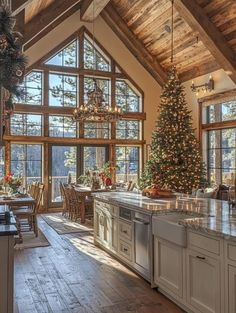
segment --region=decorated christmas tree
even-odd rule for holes
[[[11,13],[6,6],[2,5],[0,8],[0,73],[1,103],[1,123],[0,127],[4,127],[5,120],[8,118],[13,110],[13,100],[16,96],[19,100],[23,95],[23,90],[19,86],[23,79],[25,70],[26,62],[26,58],[22,52],[22,36],[18,31],[14,31],[15,21]]]
[[[163,189],[169,189],[176,192],[187,193],[200,186],[203,175],[203,169],[200,150],[194,132],[192,125],[192,121],[191,112],[188,110],[185,98],[184,88],[178,78],[175,67],[171,67],[168,73],[168,80],[163,89],[161,97],[160,110],[158,119],[156,125],[156,129],[153,133],[151,147],[151,153],[150,158],[146,165],[140,181],[140,187],[144,188],[150,185],[154,184]]]

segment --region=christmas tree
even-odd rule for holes
[[[16,97],[19,99],[23,96],[23,90],[19,86],[23,79],[25,70],[26,62],[26,58],[22,52],[22,36],[20,33],[13,30],[15,25],[15,20],[12,16],[11,12],[6,6],[2,5],[0,8],[0,85],[2,97],[2,104],[1,102],[2,110],[2,114],[1,119],[3,123],[10,115],[13,110],[13,98]]]
[[[156,125],[156,129],[153,133],[151,147],[151,153],[150,158],[146,165],[140,181],[140,187],[144,188],[150,185],[155,184],[164,189],[169,189],[173,191],[185,193],[191,192],[193,188],[198,188],[201,182],[203,172],[203,168],[201,160],[201,153],[194,132],[192,125],[191,111],[188,110],[185,98],[184,88],[178,78],[175,67],[171,67],[168,73],[168,80],[163,89],[161,97],[160,112]]]

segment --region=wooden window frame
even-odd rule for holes
[[[103,71],[83,69],[83,37],[88,35],[92,39],[92,34],[83,26],[68,38],[53,49],[46,55],[27,69],[26,74],[35,71],[42,72],[42,105],[18,103],[15,106],[14,112],[19,113],[26,112],[30,114],[42,114],[42,121],[43,127],[42,136],[11,136],[9,130],[9,124],[4,137],[6,143],[5,156],[5,168],[6,172],[10,170],[10,143],[41,144],[43,148],[43,177],[45,185],[45,194],[44,199],[47,199],[49,192],[49,165],[48,160],[50,159],[49,148],[50,144],[67,145],[91,145],[108,146],[109,156],[110,161],[115,165],[115,152],[116,146],[135,146],[140,148],[139,163],[139,174],[143,164],[144,153],[143,149],[146,142],[143,138],[144,134],[144,125],[143,121],[146,120],[146,114],[144,110],[144,93],[134,81],[120,66],[95,38],[94,41],[96,45],[110,60],[110,71]],[[71,75],[76,75],[79,82],[77,92],[78,96],[77,103],[82,103],[84,98],[83,81],[86,76],[110,79],[110,98],[112,107],[116,106],[116,79],[127,80],[134,88],[138,93],[140,97],[140,112],[124,112],[123,120],[136,120],[140,122],[140,139],[116,139],[116,122],[111,122],[110,139],[98,138],[84,138],[84,123],[80,121],[78,130],[79,136],[75,138],[67,137],[49,137],[49,116],[52,115],[58,116],[62,115],[67,116],[72,116],[74,107],[63,107],[49,106],[49,76],[50,72],[55,73]],[[77,38],[80,42],[78,56],[78,67],[57,66],[44,63],[70,43]],[[48,209],[48,204],[45,200],[44,209]]]
[[[232,89],[232,90],[222,92],[198,99],[199,109],[199,138],[200,146],[203,151],[203,144],[205,143],[208,145],[205,148],[207,155],[205,156],[207,161],[207,177],[209,182],[210,180],[209,169],[209,156],[208,152],[209,148],[209,137],[208,132],[211,131],[216,130],[220,130],[232,128],[236,128],[236,118],[235,120],[231,120],[209,123],[209,122],[208,116],[205,123],[202,115],[205,109],[206,104],[210,105],[215,103],[215,105],[229,101],[235,100],[236,102],[236,89]],[[222,133],[221,131],[220,140],[220,146],[222,146]],[[221,184],[222,182],[222,168],[220,168],[221,172]],[[222,164],[222,153],[221,155],[221,166]]]

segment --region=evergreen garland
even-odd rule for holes
[[[163,189],[167,188],[177,192],[187,193],[191,192],[193,188],[198,188],[203,180],[204,171],[201,159],[201,155],[198,143],[194,134],[194,130],[192,126],[192,122],[191,111],[188,110],[185,98],[184,88],[177,76],[175,67],[171,67],[168,73],[168,80],[164,87],[161,95],[160,112],[156,125],[156,129],[153,133],[152,138],[150,159],[146,163],[144,171],[140,180],[140,187],[144,188],[153,184],[157,185]]]
[[[0,8],[0,86],[5,88],[3,103],[3,112],[4,114],[3,119],[8,118],[10,114],[13,110],[13,97],[22,98],[24,93],[22,89],[19,85],[23,80],[27,60],[22,51],[22,35],[18,32],[14,31],[13,29],[15,25],[15,20],[12,16],[11,12],[5,5],[1,5]]]

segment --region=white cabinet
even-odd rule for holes
[[[174,297],[181,298],[183,297],[183,248],[165,240],[159,238],[155,236],[154,239],[154,283],[159,287],[169,293]]]
[[[209,313],[221,313],[221,295],[220,264],[219,260],[189,249],[187,252],[187,302],[191,307],[194,312]]]
[[[94,216],[95,240],[106,248],[113,251],[117,251],[118,241],[118,221],[117,214],[118,208],[117,208],[106,203],[95,201],[94,206]]]
[[[236,311],[236,267],[232,266],[233,265],[228,265],[227,271],[228,289],[228,313],[235,313]]]
[[[236,242],[234,241],[225,241],[225,288],[226,292],[225,311],[227,313],[235,313],[236,311]]]

